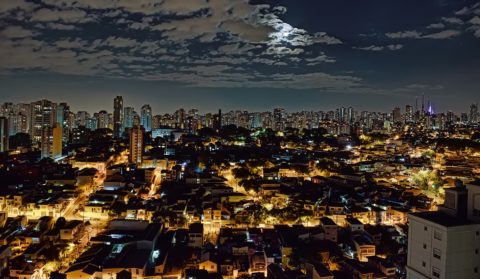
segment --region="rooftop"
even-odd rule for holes
[[[411,216],[413,216],[424,219],[431,222],[435,223],[441,226],[448,227],[454,227],[467,225],[476,224],[475,223],[469,220],[462,218],[457,218],[440,211],[430,211],[426,212],[422,212],[410,213]]]

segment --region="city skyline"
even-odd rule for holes
[[[260,107],[257,109],[248,109],[236,107],[227,108],[223,107],[216,107],[212,106],[212,109],[203,110],[193,106],[183,106],[179,104],[164,110],[160,110],[154,109],[156,104],[134,100],[125,99],[123,95],[113,95],[108,104],[100,105],[101,109],[97,110],[89,108],[83,109],[77,109],[78,104],[66,101],[63,99],[46,98],[25,100],[14,102],[10,100],[0,100],[0,104],[11,104],[15,105],[26,104],[30,104],[37,101],[46,100],[58,104],[68,104],[72,112],[86,112],[93,114],[105,111],[112,114],[115,110],[115,103],[114,98],[121,97],[124,103],[122,113],[125,113],[125,109],[130,110],[140,115],[144,106],[148,106],[150,108],[152,115],[156,115],[171,114],[180,109],[189,110],[196,110],[202,114],[215,113],[221,110],[225,112],[244,111],[252,113],[272,112],[276,109],[282,109],[289,113],[312,112],[326,112],[333,111],[344,108],[351,108],[358,112],[392,113],[395,109],[399,108],[402,113],[406,113],[406,108],[411,106],[414,111],[422,111],[422,96],[417,96],[412,103],[398,104],[392,104],[384,109],[362,109],[353,105],[340,104],[328,107],[324,106],[314,106],[310,109],[288,109],[288,107],[280,106]],[[456,114],[467,113],[471,110],[472,105],[479,106],[478,102],[465,103],[463,108],[458,111],[450,109],[447,107],[442,110],[439,109],[435,102],[424,96],[423,109],[424,113],[437,114],[452,112]]]
[[[365,110],[388,110],[392,102],[401,106],[413,104],[414,96],[429,95],[439,111],[464,111],[466,104],[475,103],[480,87],[480,54],[480,3],[476,1],[402,1],[397,3],[340,1],[334,3],[301,1],[165,1],[161,3],[142,1],[49,0],[45,1],[7,0],[0,5],[0,59],[0,90],[3,101],[19,102],[34,98],[61,99],[79,106],[74,109],[97,111],[111,108],[103,105],[116,95],[122,95],[137,107],[149,102],[157,112],[173,107],[195,107],[203,111],[213,111],[217,108],[259,110],[278,107],[294,110],[350,106]]]

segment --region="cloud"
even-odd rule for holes
[[[336,61],[334,58],[326,56],[325,54],[321,54],[321,55],[315,57],[307,58],[305,60],[307,63],[308,61],[307,66],[313,66],[325,63],[335,63]]]
[[[83,23],[87,22],[92,21],[91,14],[87,16],[87,14],[85,11],[77,9],[61,10],[54,10],[43,8],[34,12],[30,19],[32,21],[48,22],[51,21],[61,21],[65,23]]]
[[[393,39],[397,39],[412,38],[420,38],[421,36],[422,35],[418,32],[414,30],[410,30],[412,31],[405,31],[389,33],[386,33],[386,36]]]
[[[414,83],[415,84],[410,84],[397,89],[399,91],[409,91],[428,90],[443,90],[444,88],[444,86],[439,84],[435,85],[428,84]]]
[[[329,45],[342,44],[343,42],[339,39],[329,35],[324,32],[319,32],[312,34],[303,29],[294,27],[287,23],[282,21],[276,15],[270,14],[262,17],[259,21],[271,27],[276,30],[270,34],[270,44],[289,44],[293,46],[309,46],[315,44],[325,44]]]
[[[380,51],[389,50],[393,51],[402,49],[403,47],[403,45],[399,44],[390,44],[392,45],[388,45],[382,46],[372,45],[365,47],[355,47],[355,49],[370,51]]]
[[[233,35],[238,36],[241,40],[245,40],[251,42],[264,42],[268,40],[270,34],[276,30],[268,26],[254,26],[242,20],[229,20],[223,22],[220,27],[225,31]]]
[[[462,32],[457,30],[445,30],[434,33],[426,34],[424,34],[420,33],[416,31],[407,31],[391,33],[386,33],[386,36],[393,39],[403,39],[407,38],[416,39],[448,39],[459,36]]]
[[[104,39],[103,44],[116,48],[128,48],[136,46],[138,42],[135,40],[129,38],[117,37],[109,36],[105,41]]]
[[[287,8],[283,6],[277,6],[273,8],[272,11],[273,13],[278,14],[285,14],[287,12]]]
[[[480,25],[480,17],[478,16],[477,16],[473,17],[473,18],[469,20],[469,23],[475,25]]]
[[[76,30],[80,28],[72,24],[65,24],[52,22],[48,22],[46,23],[39,23],[35,25],[36,28],[43,29],[60,30],[67,31]]]
[[[459,36],[461,33],[460,31],[456,30],[444,30],[436,33],[425,35],[421,38],[436,39],[448,39]]]
[[[59,40],[53,43],[56,47],[63,49],[80,49],[88,45],[89,42],[88,41],[77,38],[75,39],[71,39]]]
[[[204,0],[192,1],[183,1],[169,0],[165,0],[160,6],[165,13],[176,14],[186,15],[191,14],[202,9],[207,9],[210,7],[208,2]]]
[[[455,12],[455,15],[459,16],[466,15],[470,14],[471,12],[471,10],[467,7],[463,7],[463,8]]]
[[[469,31],[473,32],[473,34],[476,38],[480,38],[480,25],[473,25],[468,28]]]
[[[11,39],[15,39],[29,37],[33,36],[35,34],[32,31],[19,26],[9,26],[4,29],[0,31],[0,35],[6,38]]]
[[[23,70],[34,69],[62,74],[87,76],[172,81],[188,86],[221,87],[235,87],[239,86],[256,87],[313,88],[334,90],[360,86],[361,79],[355,77],[319,73],[311,67],[327,63],[335,63],[336,59],[311,46],[318,44],[329,45],[343,44],[342,40],[325,32],[312,32],[291,25],[279,17],[287,12],[287,8],[282,6],[256,5],[246,0],[201,0],[191,1],[165,0],[161,1],[143,0],[44,0],[26,5],[21,1],[16,2],[25,6],[13,5],[14,1],[4,0],[10,7],[6,9],[2,2],[0,10],[17,11],[19,15],[15,19],[23,24],[1,30],[0,36],[7,39],[0,43],[1,70]],[[300,66],[304,67],[301,74],[296,73]]]
[[[298,55],[304,52],[304,50],[300,48],[290,48],[283,46],[271,46],[267,48],[266,52],[267,54],[276,55]]]
[[[225,44],[218,47],[218,51],[221,53],[226,54],[234,54],[245,53],[249,51],[257,48],[261,48],[261,46],[258,46],[251,44],[231,43],[233,44]]]
[[[36,4],[22,0],[2,0],[0,6],[0,14],[3,14],[17,10],[29,11],[33,10],[36,6]]]
[[[434,23],[429,25],[428,24],[427,29],[442,29],[446,27],[445,24],[441,23]]]
[[[442,17],[442,20],[448,23],[453,24],[459,24],[459,25],[463,24],[463,21],[461,19],[453,17]]]

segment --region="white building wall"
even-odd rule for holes
[[[480,235],[476,234],[480,231],[480,224],[469,225],[450,227],[445,227],[411,215],[409,217],[409,237],[408,242],[407,275],[407,279],[428,278],[451,279],[458,278],[480,278]],[[439,277],[434,276],[435,271],[439,272]]]

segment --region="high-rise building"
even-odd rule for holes
[[[122,136],[123,130],[123,116],[124,118],[123,112],[124,114],[123,107],[123,97],[121,96],[117,96],[114,100],[114,104],[113,123],[113,133],[115,138],[119,138]]]
[[[135,113],[133,116],[133,122],[132,120],[133,126],[133,127],[138,126],[142,125],[141,124],[141,119],[139,115],[137,114],[139,113]]]
[[[17,113],[11,112],[8,118],[9,125],[8,123],[9,131],[9,135],[12,136],[18,133],[25,133],[28,131],[27,122],[28,117],[22,113]]]
[[[439,206],[439,211],[421,212],[409,214],[408,252],[407,261],[407,279],[428,278],[480,278],[480,186],[469,184],[470,185],[445,189],[445,203]]]
[[[124,110],[124,120],[123,125],[125,129],[131,128],[135,125],[133,123],[134,121],[134,117],[136,113],[133,107],[125,107]]]
[[[61,124],[57,123],[52,130],[52,158],[58,158],[62,156],[62,151],[63,133],[63,129]]]
[[[73,128],[71,116],[70,108],[67,103],[59,103],[56,108],[56,120],[57,126],[59,126],[62,130],[62,141],[67,142],[70,136],[71,129]]]
[[[53,133],[53,129],[49,126],[47,126],[43,128],[42,127],[41,145],[40,143],[41,151],[41,158],[51,158],[52,156]]]
[[[85,127],[90,130],[93,131],[95,131],[97,129],[98,125],[98,119],[94,117],[86,119],[86,123]],[[81,125],[77,127],[82,127]]]
[[[46,99],[31,103],[30,126],[31,124],[30,134],[33,142],[39,143],[42,139],[43,135],[43,128],[48,127],[53,127],[55,122],[56,118],[55,114],[56,104]]]
[[[473,104],[470,106],[470,110],[469,121],[471,123],[478,123],[479,121],[479,117],[478,104]]]
[[[402,122],[401,113],[401,109],[399,107],[395,107],[392,113],[392,120],[394,123],[398,123]]]
[[[155,115],[152,120],[152,130],[155,129],[156,129],[160,128],[161,124],[161,117],[162,119],[161,115]]]
[[[218,113],[213,116],[213,128],[217,133],[221,131],[222,127],[222,111],[219,109]]]
[[[88,112],[84,111],[80,111],[78,113],[77,111],[76,124],[77,127],[82,126],[86,126],[87,124],[87,119],[91,117],[90,116]]]
[[[353,124],[355,120],[354,115],[354,111],[352,107],[348,107],[347,114],[347,121],[349,124]]]
[[[143,127],[139,126],[134,126],[130,131],[130,137],[129,158],[129,162],[135,164],[141,164],[143,160],[142,155],[143,157],[144,143],[144,135],[145,131]]]
[[[144,128],[146,132],[150,132],[152,129],[152,110],[150,106],[151,105],[143,105],[141,109],[141,124]]]
[[[405,123],[412,123],[414,120],[414,114],[413,107],[409,105],[406,105],[405,110]]]
[[[182,108],[181,108],[177,110],[174,115],[175,119],[175,128],[182,129],[186,128],[185,127],[185,122],[186,114],[184,109]]]
[[[275,108],[273,112],[274,128],[277,131],[283,131],[285,127],[285,120],[284,122],[285,115],[285,109],[281,108]]]
[[[12,111],[13,113],[14,107],[13,103],[9,102],[4,102],[0,108],[0,116],[7,117]]]
[[[450,110],[447,112],[447,116],[446,123],[448,125],[452,125],[456,122],[456,118],[455,114],[451,111]]]
[[[96,114],[97,122],[97,128],[100,129],[105,129],[109,127],[109,116],[107,111],[103,110]]]
[[[56,116],[55,123],[59,124],[63,126],[63,125],[65,118],[65,112],[69,110],[69,109],[66,103],[59,103],[56,108]]]
[[[8,119],[5,117],[0,117],[0,152],[4,152],[8,151],[9,135],[8,123]]]

